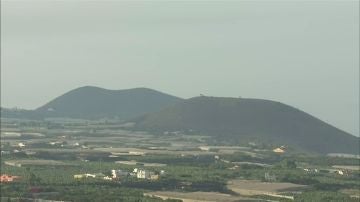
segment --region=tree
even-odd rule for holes
[[[295,169],[297,166],[295,160],[286,159],[282,161],[281,162],[281,167],[288,169]]]

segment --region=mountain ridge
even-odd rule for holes
[[[160,132],[173,131],[193,131],[197,133],[207,135],[221,141],[227,141],[233,143],[243,143],[247,141],[258,141],[289,145],[314,152],[325,153],[359,153],[359,138],[337,128],[305,112],[291,106],[275,101],[260,99],[246,98],[213,97],[201,96],[188,99],[184,99],[147,88],[137,88],[121,90],[112,90],[91,86],[84,86],[67,92],[59,96],[40,107],[34,110],[12,110],[1,108],[1,117],[34,119],[55,118],[95,119],[114,118],[127,122],[135,122],[133,130],[140,130]]]
[[[59,117],[60,118],[91,119],[112,118],[116,118],[121,120],[125,120],[139,116],[149,112],[154,112],[166,106],[171,105],[182,100],[183,99],[151,89],[142,87],[122,90],[113,90],[92,86],[83,86],[69,91],[55,98],[34,110],[18,110],[2,109],[2,117],[19,118],[30,118],[38,119]]]

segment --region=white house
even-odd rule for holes
[[[151,175],[152,174],[148,171],[144,170],[138,170],[137,174],[137,178],[140,179],[149,179]]]
[[[18,143],[18,146],[21,147],[21,148],[27,146],[23,143]]]
[[[119,170],[111,170],[112,178],[115,178],[113,179],[123,177],[125,176],[128,176],[129,173],[125,171]]]
[[[110,176],[106,176],[102,178],[105,180],[109,180],[110,181],[114,178],[108,177]]]
[[[94,174],[85,174],[86,179],[87,178],[90,177],[95,178],[97,176]]]

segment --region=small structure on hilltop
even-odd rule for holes
[[[285,153],[286,147],[285,146],[281,146],[281,147],[276,148],[272,151],[279,154]]]

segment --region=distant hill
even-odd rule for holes
[[[183,99],[153,90],[145,88],[137,88],[125,90],[109,90],[101,88],[89,86],[84,86],[68,92],[58,97],[46,104],[34,110],[23,111],[15,113],[14,111],[5,110],[4,117],[7,115],[27,118],[63,117],[72,118],[87,119],[110,118],[117,118],[122,120],[129,119],[151,112],[157,111],[164,107],[175,104]]]
[[[16,118],[31,119],[35,119],[39,118],[39,115],[37,114],[32,110],[19,109],[15,109],[5,108],[1,107],[1,109],[0,113],[1,117],[12,118]]]
[[[157,111],[167,106],[172,105],[182,100],[181,98],[176,97],[153,90],[145,88],[137,88],[125,90],[109,90],[101,88],[88,86],[78,88],[58,97],[41,107],[35,110],[36,113],[40,113],[47,117],[66,117],[73,118],[94,119],[107,117],[108,118],[118,118],[122,120],[128,119],[143,115],[143,114]]]
[[[293,147],[312,152],[327,153],[359,153],[359,138],[351,135],[328,124],[304,112],[292,107],[278,102],[256,99],[230,98],[206,97],[202,96],[193,98],[180,103],[157,112],[147,114],[143,116],[133,120],[137,129],[162,132],[169,131],[193,131],[212,136],[217,139],[233,142],[250,141],[257,141],[265,143],[285,144]]]

